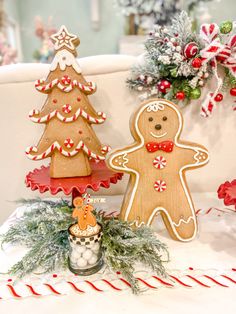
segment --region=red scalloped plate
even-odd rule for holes
[[[61,191],[66,195],[74,194],[78,193],[81,194],[85,193],[87,189],[91,189],[94,191],[99,191],[100,187],[109,188],[111,183],[116,184],[118,180],[121,180],[123,175],[122,173],[116,173],[109,169],[107,167],[104,161],[98,162],[100,163],[91,162],[92,174],[89,176],[82,177],[62,178],[51,178],[49,174],[49,167],[42,166],[40,169],[36,169],[28,173],[25,180],[26,186],[32,189],[33,191],[38,189],[41,194],[49,190],[52,195],[54,195]]]

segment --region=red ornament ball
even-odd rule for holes
[[[184,56],[187,58],[191,58],[193,57],[198,53],[199,49],[198,45],[194,42],[191,42],[187,44],[186,45],[184,48]]]
[[[215,96],[214,100],[217,102],[221,102],[223,99],[223,95],[220,93],[219,93]]]
[[[199,58],[195,58],[192,60],[192,64],[193,68],[200,68],[202,65],[202,60]]]
[[[171,88],[171,83],[167,80],[162,80],[158,82],[157,85],[158,90],[163,93],[166,93],[166,90],[170,88]]]
[[[180,92],[177,92],[175,96],[177,98],[175,99],[182,100],[185,98],[185,93],[182,91],[178,91]]]
[[[231,96],[236,96],[236,88],[231,88],[230,91]]]

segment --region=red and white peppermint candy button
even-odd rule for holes
[[[167,162],[165,158],[162,156],[158,156],[153,160],[153,164],[156,169],[162,169],[166,166]]]
[[[64,141],[64,145],[68,148],[72,148],[74,145],[74,143],[72,139],[69,138]]]
[[[166,185],[165,181],[161,180],[156,180],[158,181],[155,181],[154,185],[154,189],[159,192],[162,192],[166,190]]]
[[[65,75],[66,76],[63,76],[61,80],[63,84],[68,85],[71,83],[71,78],[70,80],[69,76]]]
[[[62,111],[65,113],[70,113],[72,109],[71,105],[67,104],[66,104],[62,106]]]

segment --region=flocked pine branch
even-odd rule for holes
[[[50,272],[56,269],[62,269],[67,267],[67,263],[69,250],[69,245],[67,229],[74,222],[71,216],[72,209],[68,201],[62,200],[55,201],[35,199],[33,200],[20,200],[25,205],[22,217],[17,219],[15,223],[2,237],[2,245],[9,243],[25,245],[29,250],[24,257],[9,270],[9,273],[21,278],[33,272]],[[129,281],[135,294],[139,291],[138,283],[134,275],[135,267],[135,263],[142,263],[149,267],[158,274],[165,276],[164,264],[168,259],[168,254],[167,247],[157,239],[153,231],[148,227],[144,226],[134,231],[127,222],[123,222],[115,219],[107,219],[96,211],[97,221],[102,225],[103,231],[103,240],[102,245],[104,252],[104,258],[108,267],[115,271],[120,271],[125,278]]]

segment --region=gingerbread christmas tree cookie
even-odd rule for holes
[[[89,161],[92,159],[97,161],[104,160],[105,156],[109,149],[109,146],[103,146],[97,137],[91,125],[103,123],[106,119],[106,115],[101,112],[96,112],[87,97],[96,91],[96,85],[92,82],[87,82],[84,78],[80,67],[76,59],[76,48],[80,41],[75,35],[69,33],[64,25],[58,32],[51,37],[54,43],[54,47],[56,52],[47,78],[36,81],[35,86],[37,90],[48,95],[48,97],[41,111],[37,110],[32,110],[29,115],[30,119],[36,123],[45,123],[45,130],[37,146],[32,146],[26,149],[26,153],[29,158],[33,160],[38,160],[51,157],[50,172],[50,176],[54,178],[66,177],[87,176],[91,174],[91,170]]]
[[[195,237],[197,230],[197,224],[194,207],[185,177],[185,171],[193,169],[205,165],[209,159],[207,150],[201,145],[180,140],[180,136],[183,125],[183,118],[177,106],[169,101],[160,99],[152,99],[143,103],[134,116],[131,126],[131,131],[136,143],[122,149],[111,152],[107,163],[110,168],[130,174],[130,178],[121,210],[120,218],[138,227],[144,224],[150,225],[157,214],[160,213],[171,236],[175,239],[182,241],[189,241]]]

